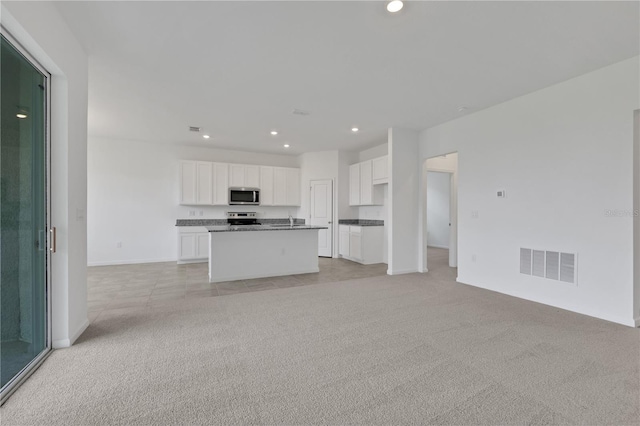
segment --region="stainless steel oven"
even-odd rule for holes
[[[260,192],[259,188],[235,187],[229,187],[229,205],[260,205]]]

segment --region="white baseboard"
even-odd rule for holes
[[[208,261],[208,259],[193,259],[191,260],[179,260],[178,259],[177,264],[181,265],[182,264],[186,264],[203,263],[207,263]]]
[[[83,323],[78,329],[70,338],[66,339],[55,340],[51,343],[54,349],[66,348],[71,346],[81,335],[87,328],[91,324],[87,318]]]
[[[411,268],[413,269],[398,270],[394,270],[388,269],[387,272],[388,275],[399,275],[413,273],[417,273],[419,272],[418,269],[415,269]]]
[[[635,326],[635,328],[639,328],[640,326],[640,317],[636,317],[634,320]]]
[[[173,262],[177,262],[177,258],[166,258],[162,259],[146,259],[124,260],[98,261],[96,262],[88,262],[87,266],[91,267],[92,266],[106,266],[115,265],[138,264],[150,263]]]

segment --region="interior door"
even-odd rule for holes
[[[3,33],[0,37],[1,46],[0,57],[1,124],[0,129],[0,307],[0,379],[1,383],[0,402],[4,400],[42,360],[50,350],[49,292],[48,277],[49,247],[54,248],[54,244],[49,242],[48,207],[49,203],[47,107],[48,73],[39,67]]]
[[[322,257],[332,257],[333,227],[333,183],[331,179],[325,180],[312,180],[310,183],[310,224],[316,226],[328,227],[318,231],[318,255]]]

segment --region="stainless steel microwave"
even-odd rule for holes
[[[260,192],[259,188],[232,187],[229,187],[229,205],[260,205]]]

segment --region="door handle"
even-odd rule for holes
[[[56,227],[52,227],[49,231],[50,232],[51,240],[50,248],[49,250],[53,253],[57,252],[56,251],[56,245],[57,234]]]
[[[332,222],[330,221],[326,222],[329,224],[332,224]]]

